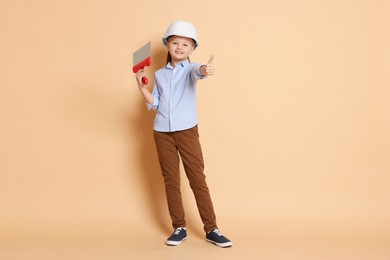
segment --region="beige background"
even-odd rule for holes
[[[365,0],[229,1],[137,1],[113,0],[89,1],[0,0],[0,259],[178,259],[182,257],[189,259],[390,259],[390,116],[390,50],[390,2]],[[216,75],[198,83],[199,124],[206,165],[206,171],[221,230],[234,241],[234,248],[223,250],[206,243],[193,197],[185,178],[183,189],[190,238],[181,247],[167,247],[162,243],[171,230],[152,134],[154,113],[146,111],[132,72],[132,53],[148,41],[152,41],[152,67],[147,70],[151,79],[154,71],[164,65],[166,52],[160,38],[174,19],[185,19],[195,23],[201,44],[191,57],[193,61],[206,62],[211,54],[215,54]]]

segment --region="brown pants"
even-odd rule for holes
[[[196,126],[190,129],[174,132],[160,132],[154,131],[154,137],[162,173],[164,180],[168,206],[173,228],[184,227],[186,226],[185,216],[180,189],[180,180],[179,153],[191,188],[194,194],[199,212],[206,232],[210,231],[217,228],[215,215],[212,202],[204,173],[204,165],[201,147],[199,140],[198,127]]]

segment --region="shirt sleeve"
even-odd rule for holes
[[[153,91],[152,92],[153,100],[153,104],[146,103],[147,108],[149,111],[152,110],[156,111],[158,107],[159,104],[160,94],[158,90],[158,86],[157,88],[156,83],[154,83]]]
[[[208,76],[203,76],[200,71],[200,67],[201,69],[202,64],[194,63],[192,68],[191,71],[191,75],[194,81],[196,81],[200,79],[206,78]]]

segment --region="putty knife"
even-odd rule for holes
[[[150,66],[151,64],[151,55],[150,57],[151,49],[151,42],[148,42],[148,43],[135,52],[133,54],[133,72],[136,73],[141,69],[144,69],[145,66]],[[144,85],[148,84],[148,79],[145,76],[141,78]]]

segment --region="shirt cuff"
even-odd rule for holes
[[[158,104],[156,103],[159,103],[154,100],[157,98],[154,98],[153,104],[149,104],[148,102],[145,102],[146,105],[148,110],[150,111],[151,110],[156,111],[158,106]]]
[[[201,74],[201,70],[200,72],[201,66],[203,66],[203,64],[197,64],[196,67],[197,68],[193,71],[196,73],[193,73],[193,77],[197,80],[206,78],[207,76],[206,74],[206,76]]]

